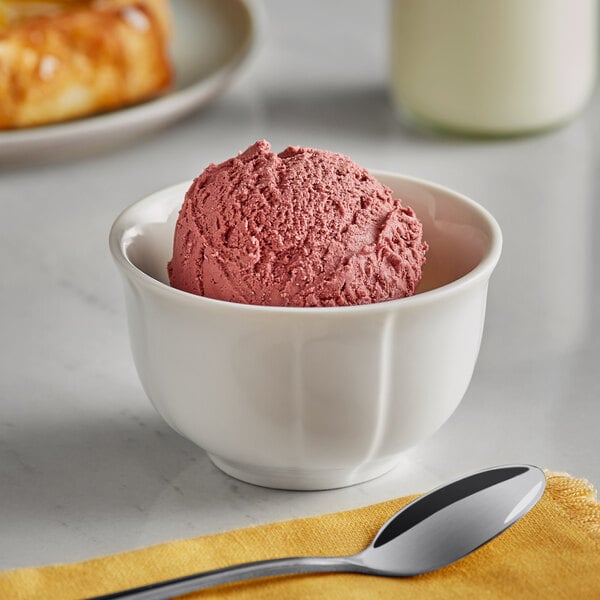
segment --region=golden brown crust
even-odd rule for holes
[[[4,12],[4,26],[0,33],[0,129],[24,127],[71,119],[125,106],[153,96],[166,89],[172,81],[172,71],[168,54],[169,22],[167,0],[95,0],[66,2],[25,2],[39,5],[41,10],[32,14]]]

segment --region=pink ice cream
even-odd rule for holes
[[[378,302],[410,296],[420,281],[427,245],[422,239],[422,226],[412,210],[393,197],[392,191],[347,157],[336,153],[309,148],[289,147],[279,154],[271,152],[269,142],[259,141],[237,156],[218,165],[210,165],[193,183],[186,195],[176,226],[172,259],[168,266],[170,282],[173,287],[198,295],[238,303],[281,306],[343,306]]]

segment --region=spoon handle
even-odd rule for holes
[[[270,576],[323,572],[359,572],[364,570],[349,557],[297,557],[251,562],[181,577],[92,598],[88,600],[107,600],[123,598],[134,600],[163,600],[214,586],[245,580]]]

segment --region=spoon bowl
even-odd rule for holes
[[[545,488],[545,475],[539,468],[529,465],[509,465],[488,469],[471,474],[439,487],[405,506],[384,524],[369,546],[356,555],[337,557],[297,557],[260,561],[233,566],[170,580],[98,597],[92,600],[127,598],[138,600],[160,600],[214,586],[244,580],[277,575],[324,572],[349,572],[383,576],[406,577],[433,571],[457,561],[497,536],[525,515],[540,499]]]
[[[536,467],[524,465],[515,465],[481,471],[437,488],[406,506],[385,523],[371,544],[357,556],[370,571],[389,576],[411,576],[439,569],[465,556],[501,533],[524,515],[540,498],[545,488],[545,475]]]

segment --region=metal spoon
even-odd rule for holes
[[[249,579],[280,575],[321,572],[349,572],[383,576],[407,577],[432,571],[453,563],[497,536],[523,516],[538,502],[545,488],[545,476],[539,468],[528,465],[509,465],[489,469],[474,473],[437,488],[404,507],[385,523],[369,546],[359,553],[351,556],[281,558],[241,564],[152,584],[98,597],[94,600],[125,598],[140,600],[160,600],[223,584]]]

